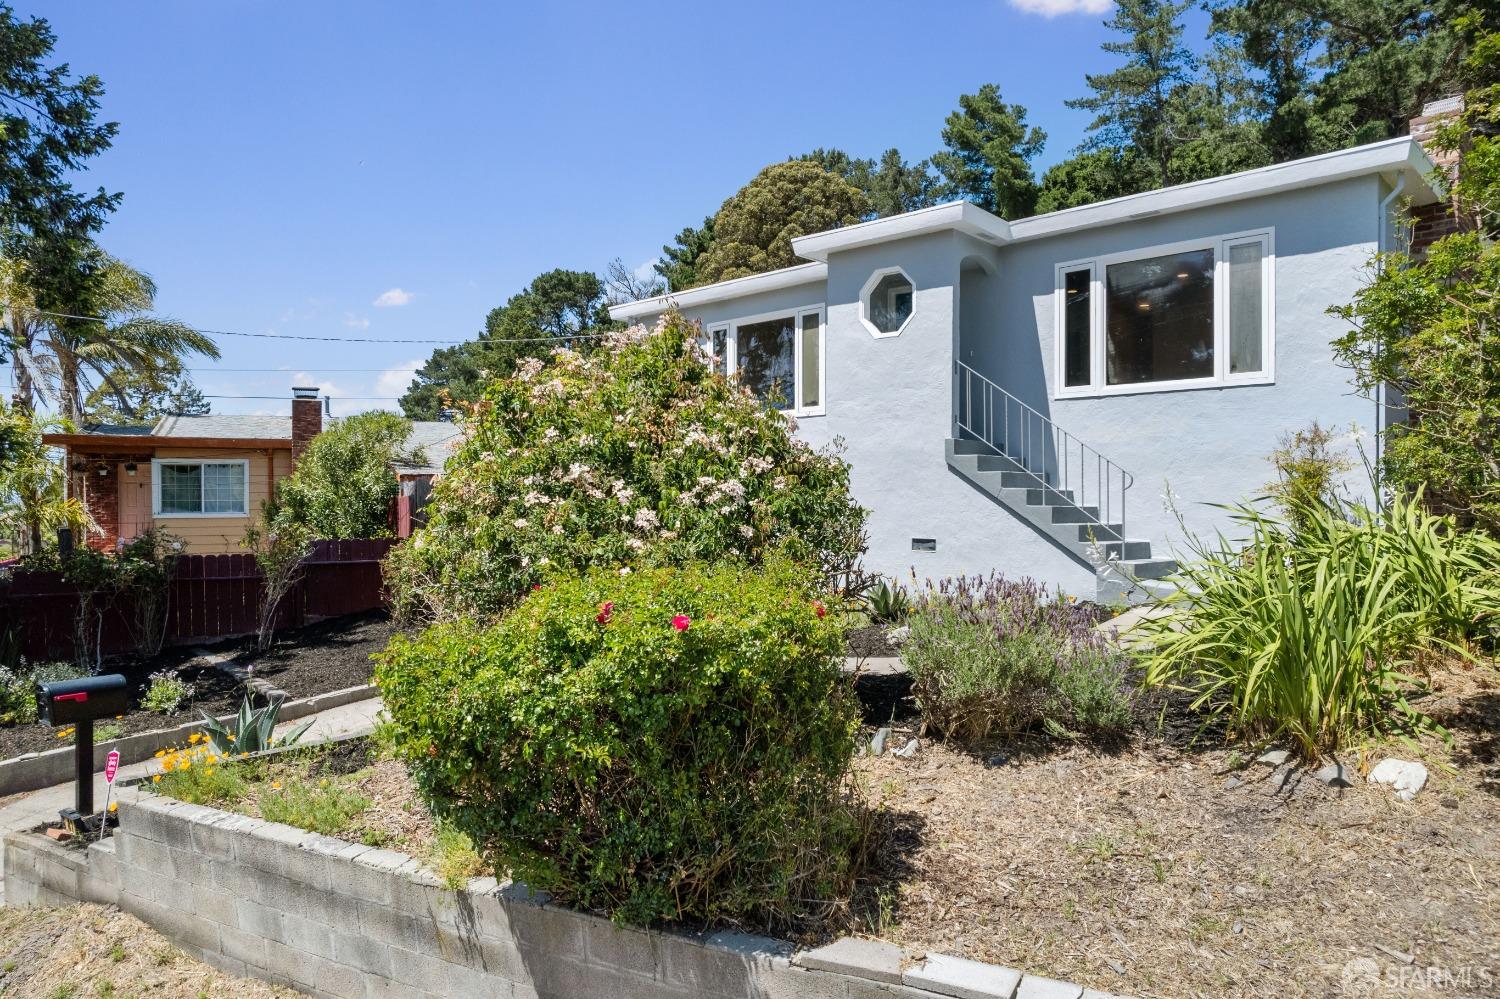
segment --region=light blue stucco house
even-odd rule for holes
[[[1352,300],[1377,252],[1393,245],[1403,204],[1433,204],[1432,164],[1415,141],[1406,137],[1015,221],[959,201],[795,239],[792,248],[809,263],[613,307],[615,319],[647,323],[673,307],[699,323],[715,364],[795,415],[800,436],[819,446],[842,438],[857,499],[871,511],[868,567],[898,578],[1000,572],[1037,579],[1079,596],[1130,600],[1170,571],[1183,529],[1162,497],[1169,488],[1188,529],[1202,534],[1227,525],[1212,505],[1255,496],[1274,475],[1268,459],[1280,436],[1316,421],[1371,440],[1385,417],[1372,401],[1355,393],[1329,344],[1347,328],[1326,309]]]

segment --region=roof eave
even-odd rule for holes
[[[855,225],[799,237],[792,239],[793,249],[799,256],[826,263],[831,253],[948,230],[958,231],[995,245],[1002,245],[1011,240],[1009,222],[969,202],[956,201]]]
[[[203,447],[252,450],[288,449],[292,446],[289,438],[225,438],[203,437],[166,437],[151,435],[120,435],[52,433],[43,435],[44,444],[55,447],[96,447],[134,450],[164,448]]]
[[[754,275],[729,280],[642,300],[611,306],[609,312],[612,319],[619,321],[651,317],[675,308],[687,308],[810,283],[826,279],[826,266],[820,262],[811,262]]]
[[[1146,192],[1020,220],[1012,224],[1012,239],[1017,242],[1053,236],[1201,208],[1372,175],[1406,176],[1406,193],[1415,205],[1430,204],[1439,198],[1428,178],[1435,167],[1416,141],[1403,137],[1193,183]]]

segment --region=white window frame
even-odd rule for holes
[[[917,284],[901,266],[889,266],[875,270],[862,287],[859,298],[859,317],[862,324],[872,337],[879,339],[896,337],[902,334],[916,315],[916,300]],[[890,332],[881,331],[872,321],[869,314],[869,303],[871,296],[881,280],[892,274],[899,274],[911,285],[912,309],[899,328]]]
[[[195,518],[202,519],[247,518],[250,514],[250,462],[246,459],[204,458],[152,458],[152,513],[154,518]],[[242,510],[237,512],[162,512],[160,468],[168,465],[240,465],[243,471]]]
[[[791,408],[779,410],[797,417],[826,416],[826,360],[828,333],[824,303],[815,305],[767,312],[714,323],[705,328],[705,350],[712,368],[713,337],[717,333],[725,333],[725,350],[722,365],[732,378],[737,371],[737,343],[739,327],[791,316],[794,324],[794,404]],[[818,406],[804,405],[803,392],[802,350],[803,344],[803,318],[809,315],[817,315],[819,331],[818,376]]]
[[[1086,398],[1236,386],[1273,384],[1275,380],[1275,281],[1276,261],[1274,228],[1264,228],[1158,245],[1060,263],[1055,266],[1054,303],[1054,360],[1053,399]],[[1106,385],[1105,329],[1107,307],[1105,281],[1109,265],[1204,249],[1214,250],[1214,374],[1210,377],[1113,385]],[[1262,371],[1230,374],[1229,255],[1230,247],[1258,242],[1262,249]],[[1070,387],[1065,385],[1066,339],[1065,278],[1068,273],[1090,269],[1090,384]]]

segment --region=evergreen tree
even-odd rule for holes
[[[697,262],[713,243],[714,235],[714,219],[708,216],[699,227],[686,227],[678,233],[673,243],[662,246],[662,257],[655,267],[656,272],[666,281],[668,291],[678,291],[693,287],[700,283],[697,273]]]
[[[704,284],[774,270],[801,262],[790,247],[792,238],[859,222],[869,215],[869,203],[858,188],[811,161],[795,160],[769,165],[724,204],[713,220],[714,238],[709,248],[695,262],[697,281]]]
[[[609,319],[604,283],[593,273],[558,269],[539,275],[528,286],[488,314],[480,339],[435,350],[399,401],[405,415],[412,420],[440,420],[448,401],[473,401],[492,379],[508,376],[520,361],[528,357],[543,357],[555,347],[564,346],[587,352],[595,345],[591,335],[619,327]]]
[[[1026,108],[1017,104],[1006,105],[996,84],[984,84],[977,93],[961,95],[958,109],[948,116],[941,136],[946,148],[932,157],[932,163],[944,179],[943,196],[968,200],[1005,218],[1018,218],[1033,214],[1038,190],[1030,162],[1043,150],[1047,135],[1038,128],[1026,126]]]
[[[933,174],[930,161],[926,160],[911,164],[904,159],[899,150],[893,147],[885,151],[878,161],[866,158],[852,158],[842,150],[820,148],[798,159],[814,162],[858,188],[865,195],[870,207],[870,218],[882,218],[931,206],[939,200],[941,181]]]
[[[1183,42],[1182,14],[1190,5],[1190,0],[1120,0],[1115,15],[1104,24],[1125,37],[1103,44],[1104,51],[1126,58],[1123,65],[1109,73],[1085,75],[1093,96],[1066,101],[1067,106],[1095,113],[1085,148],[1091,150],[1136,146],[1150,169],[1153,188],[1178,182],[1173,170],[1173,155],[1188,137],[1174,130],[1173,91],[1195,81],[1196,59]]]

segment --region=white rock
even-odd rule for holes
[[[877,730],[870,743],[870,750],[871,754],[878,757],[883,753],[891,734],[891,729],[886,726]]]
[[[888,629],[885,634],[886,642],[893,647],[900,647],[910,638],[910,627],[906,625]]]
[[[893,750],[893,755],[899,757],[907,759],[914,758],[920,748],[920,744],[918,739],[914,738],[903,747],[899,749]]]
[[[1368,778],[1370,782],[1387,784],[1391,785],[1399,799],[1405,801],[1412,801],[1424,787],[1428,777],[1428,772],[1423,764],[1391,758],[1387,758],[1379,763],[1371,772]]]
[[[1262,754],[1257,758],[1257,762],[1266,764],[1276,767],[1284,765],[1290,758],[1290,754],[1287,750],[1273,749]]]

